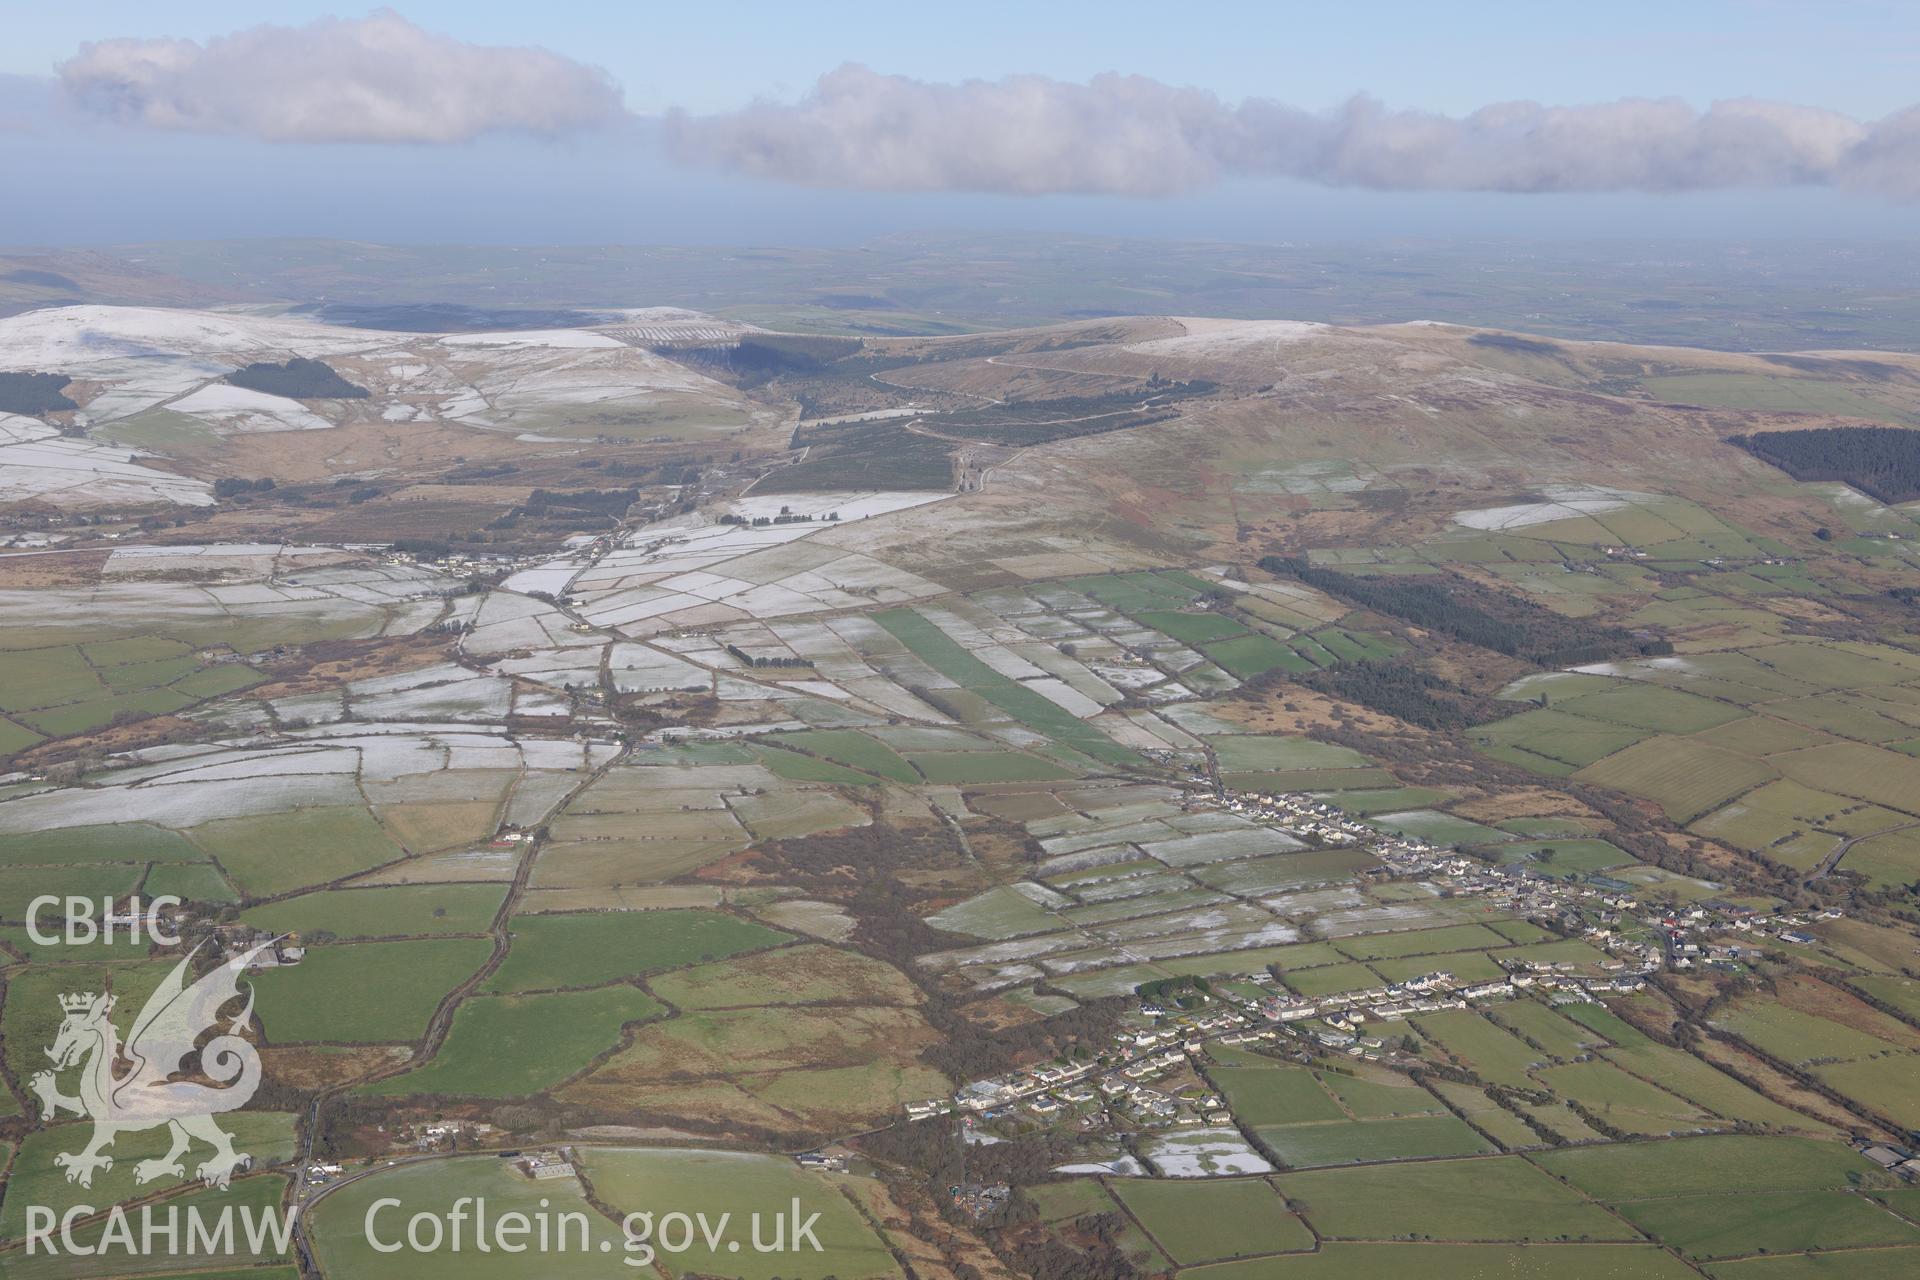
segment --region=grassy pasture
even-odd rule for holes
[[[1574,838],[1527,841],[1499,846],[1495,850],[1506,863],[1530,861],[1547,874],[1568,877],[1615,868],[1635,860],[1609,841],[1595,838]]]
[[[1529,1000],[1516,1000],[1501,1003],[1490,1008],[1489,1013],[1494,1020],[1558,1057],[1570,1058],[1586,1050],[1605,1043],[1603,1038],[1587,1028],[1569,1021],[1543,1003]]]
[[[253,669],[237,664],[210,667],[199,662],[191,645],[168,637],[141,635],[89,644],[0,649],[0,712],[7,712],[10,724],[0,726],[0,750],[17,750],[37,740],[37,733],[56,737],[104,726],[120,711],[168,712],[183,709],[202,699],[258,682],[262,677]]]
[[[1864,1031],[1762,998],[1741,1000],[1713,1019],[1715,1023],[1738,1034],[1776,1058],[1796,1064],[1818,1059],[1871,1057],[1898,1046]]]
[[[1272,1253],[1310,1250],[1315,1245],[1312,1233],[1290,1212],[1268,1183],[1257,1179],[1203,1180],[1116,1179],[1111,1185],[1114,1194],[1176,1263],[1183,1266]]]
[[[1538,1080],[1563,1097],[1575,1100],[1621,1129],[1655,1135],[1700,1125],[1707,1119],[1695,1105],[1604,1060],[1592,1060],[1542,1068],[1537,1074]]]
[[[1917,806],[1914,797],[1920,794],[1920,759],[1865,744],[1837,743],[1774,756],[1769,761],[1788,777],[1811,788],[1865,800],[1901,811],[1911,811]]]
[[[1262,1066],[1240,1067],[1225,1066],[1212,1068],[1210,1074],[1243,1125],[1258,1127],[1345,1119],[1345,1113],[1311,1072],[1299,1067]]]
[[[588,1066],[593,1059],[616,1045],[623,1025],[654,1019],[664,1013],[666,1007],[635,987],[618,984],[587,990],[519,996],[476,996],[463,1001],[456,1010],[447,1038],[432,1061],[411,1072],[367,1087],[365,1091],[384,1095],[437,1094],[501,1097],[532,1095],[556,1085]]]
[[[872,619],[927,664],[956,682],[962,689],[974,692],[1022,724],[1105,763],[1124,766],[1138,763],[1138,757],[1050,700],[991,668],[923,615],[909,609],[889,609],[871,614]],[[964,779],[936,778],[927,773],[929,781],[994,781],[1002,778]],[[924,775],[927,771],[921,760],[914,761]]]
[[[1369,825],[1405,836],[1421,839],[1440,846],[1461,846],[1505,841],[1507,834],[1491,827],[1436,810],[1412,810],[1403,812],[1382,814],[1368,819]]]
[[[406,1246],[393,1253],[375,1251],[372,1239],[405,1244],[406,1221],[417,1212],[444,1216],[461,1197],[485,1198],[490,1217],[518,1212],[532,1219],[544,1212],[557,1240],[564,1237],[566,1248],[551,1247],[538,1253],[539,1275],[557,1280],[584,1280],[606,1276],[624,1254],[620,1226],[587,1206],[578,1183],[570,1179],[534,1181],[519,1173],[510,1162],[488,1154],[386,1168],[339,1189],[316,1204],[309,1223],[319,1264],[328,1275],[387,1280],[518,1280],[529,1273],[528,1258],[535,1254],[482,1253],[473,1247],[471,1227],[458,1253],[444,1239],[439,1250],[422,1253]],[[378,1210],[370,1233],[367,1216],[384,1197],[401,1203]]]
[[[811,730],[798,733],[775,735],[770,741],[799,748],[870,774],[909,784],[919,783],[921,777],[906,760],[890,747],[867,735],[853,730]]]
[[[907,757],[930,784],[970,784],[1004,782],[1061,780],[1075,777],[1074,771],[1042,757],[1010,749],[995,751],[933,752],[912,753]]]
[[[1502,1158],[1425,1162],[1282,1174],[1273,1181],[1324,1239],[1379,1240],[1404,1237],[1446,1241],[1635,1240],[1635,1232],[1608,1212],[1519,1158]]]
[[[1484,1080],[1524,1088],[1536,1087],[1530,1075],[1530,1067],[1543,1056],[1510,1033],[1494,1024],[1478,1012],[1470,1010],[1444,1010],[1436,1013],[1420,1015],[1414,1022],[1422,1035],[1462,1061]]]
[[[1382,1277],[1418,1276],[1425,1280],[1645,1280],[1692,1280],[1698,1274],[1677,1258],[1652,1245],[1596,1244],[1523,1245],[1383,1243],[1333,1243],[1308,1257],[1287,1256],[1216,1264],[1183,1272],[1181,1280],[1378,1280]]]
[[[1062,1181],[1033,1185],[1024,1189],[1028,1198],[1034,1204],[1038,1222],[1053,1223],[1095,1214],[1116,1211],[1115,1201],[1100,1182],[1087,1178],[1070,1178]]]
[[[926,917],[937,928],[978,938],[997,940],[1051,931],[1061,926],[1061,919],[1010,886],[1001,885]],[[1157,894],[1144,910],[1160,910],[1163,904]],[[1143,909],[1137,906],[1133,914]]]
[[[96,902],[106,897],[119,898],[131,893],[141,881],[144,869],[137,864],[103,863],[43,867],[27,866],[0,867],[0,912],[24,921],[26,907],[39,897],[73,895],[89,898]]]
[[[1276,793],[1364,790],[1381,790],[1397,787],[1398,779],[1387,769],[1375,767],[1359,768],[1298,769],[1232,772],[1223,774],[1223,782],[1231,789]]]
[[[1860,842],[1847,851],[1840,864],[1843,869],[1861,874],[1876,888],[1907,886],[1920,880],[1920,835],[1913,831],[1900,831],[1877,836]]]
[[[1777,776],[1768,763],[1682,737],[1660,736],[1635,744],[1577,772],[1578,780],[1642,796],[1659,804],[1675,821],[1684,823]]]
[[[1763,1253],[1783,1253],[1867,1246],[1920,1244],[1920,1230],[1864,1197],[1845,1191],[1796,1191],[1645,1199],[1621,1204],[1618,1210],[1639,1228],[1696,1261]]]
[[[401,858],[403,854],[366,810],[346,805],[256,816],[219,819],[189,829],[190,838],[223,866],[228,875],[251,897],[270,896],[339,879]]]
[[[1916,416],[1875,399],[1854,384],[1842,381],[1719,371],[1660,375],[1642,379],[1647,391],[1657,399],[1677,403],[1711,407],[1853,417],[1910,425]]]
[[[1632,1073],[1657,1082],[1660,1086],[1723,1117],[1789,1130],[1823,1132],[1827,1127],[1776,1102],[1688,1053],[1649,1041],[1630,1046],[1607,1049],[1603,1055]]]
[[[1155,609],[1146,609],[1131,615],[1138,621],[1183,644],[1196,646],[1246,634],[1247,628],[1229,617],[1213,612],[1196,613]]]
[[[322,932],[346,939],[484,933],[505,898],[505,885],[478,883],[325,890],[255,908],[243,914],[242,921],[272,934],[297,933],[307,938]]]
[[[73,1205],[110,1206],[185,1184],[189,1179],[163,1177],[140,1185],[134,1180],[137,1162],[165,1154],[170,1138],[165,1128],[126,1131],[114,1140],[112,1168],[96,1170],[90,1189],[66,1182],[64,1171],[54,1163],[55,1154],[82,1149],[92,1125],[79,1121],[33,1132],[23,1139],[13,1161],[4,1204],[0,1206],[0,1235],[17,1240],[25,1233],[27,1206],[40,1205],[60,1212]],[[255,1168],[267,1168],[295,1155],[294,1117],[282,1112],[242,1111],[221,1116],[220,1123],[233,1137],[235,1150],[253,1155]],[[190,1176],[195,1162],[205,1157],[206,1148],[197,1144],[185,1164]],[[23,1254],[8,1255],[8,1263],[25,1259]]]
[[[1373,764],[1366,757],[1350,748],[1305,738],[1238,734],[1215,738],[1210,741],[1223,772],[1238,772],[1311,769],[1336,769],[1363,768]]]
[[[1813,1069],[1815,1075],[1832,1087],[1893,1120],[1896,1124],[1909,1129],[1920,1129],[1920,1053],[1890,1053],[1869,1059],[1821,1065]]]
[[[1490,947],[1505,947],[1510,941],[1485,926],[1475,923],[1432,929],[1370,935],[1340,939],[1332,944],[1342,953],[1356,960],[1367,960],[1441,954]]]
[[[510,923],[512,938],[508,955],[486,985],[488,992],[502,993],[593,986],[659,970],[712,961],[790,941],[791,935],[711,910],[670,910],[633,913],[558,914],[515,917]]]
[[[1500,750],[1521,751],[1538,758],[1578,768],[1589,765],[1649,736],[1645,730],[1596,720],[1553,708],[1525,712],[1470,730],[1473,741],[1498,758]]]
[[[368,942],[311,947],[299,964],[265,970],[254,976],[260,1021],[274,1043],[312,1042],[369,1043],[416,1041],[424,1032],[430,1015],[449,991],[477,971],[491,953],[491,941],[477,938],[445,938],[402,942]]]
[[[1334,1071],[1318,1073],[1322,1085],[1333,1093],[1348,1112],[1361,1119],[1378,1119],[1404,1116],[1441,1113],[1445,1108],[1426,1090],[1409,1084],[1399,1083],[1400,1077],[1388,1077],[1391,1081],[1347,1075]]]
[[[1675,689],[1645,683],[1627,682],[1606,690],[1588,694],[1555,704],[1559,709],[1583,717],[1622,724],[1656,733],[1689,734],[1726,724],[1749,714],[1743,708]]]
[[[1879,1177],[1879,1169],[1841,1143],[1802,1138],[1749,1135],[1715,1135],[1660,1142],[1621,1144],[1558,1150],[1538,1156],[1536,1162],[1595,1198],[1612,1203],[1643,1196],[1651,1189],[1664,1196],[1725,1194],[1732,1187],[1750,1193],[1847,1188],[1855,1179]]]
[[[226,1190],[206,1187],[167,1197],[155,1206],[156,1247],[151,1254],[128,1256],[120,1239],[106,1240],[110,1218],[73,1231],[79,1246],[94,1249],[106,1244],[105,1251],[91,1258],[61,1250],[8,1254],[5,1270],[8,1280],[95,1280],[129,1274],[129,1263],[145,1274],[175,1274],[190,1267],[193,1280],[298,1280],[298,1271],[264,1239],[262,1252],[253,1252],[245,1224],[280,1208],[289,1179],[272,1173],[238,1177]],[[203,1249],[190,1256],[168,1257],[159,1231],[168,1214],[178,1212],[183,1228],[196,1212],[209,1223],[229,1209],[235,1217],[232,1247]],[[138,1241],[139,1215],[136,1209],[130,1215]],[[201,1270],[224,1263],[232,1270]],[[149,1194],[144,1186],[136,1194]]]
[[[212,863],[162,863],[151,868],[140,890],[142,896],[149,899],[166,895],[175,896],[188,903],[220,904],[237,901],[240,895]]]
[[[140,822],[70,827],[30,833],[0,834],[0,864],[50,864],[119,861],[156,862],[183,862],[200,860],[206,856],[176,831]]]
[[[1794,1254],[1707,1264],[1705,1271],[1714,1280],[1907,1280],[1920,1265],[1920,1247],[1897,1247]]]
[[[876,784],[879,780],[871,775],[825,759],[769,745],[760,745],[754,748],[760,761],[778,777],[790,781],[859,786]]]
[[[1285,983],[1300,995],[1312,998],[1358,990],[1364,990],[1384,985],[1378,975],[1362,963],[1349,963],[1302,970],[1287,971],[1284,976]]]
[[[1598,1033],[1616,1045],[1630,1047],[1652,1043],[1645,1035],[1605,1006],[1582,1003],[1566,1006],[1562,1011],[1564,1015]]]
[[[801,945],[664,973],[651,980],[651,988],[661,998],[682,1009],[709,1009],[844,1001],[865,1004],[913,1004],[919,1000],[918,989],[895,968],[857,953],[815,944]]]
[[[1301,1168],[1430,1157],[1484,1154],[1493,1149],[1459,1117],[1448,1114],[1365,1120],[1349,1120],[1259,1128],[1259,1135],[1290,1167]]]
[[[829,1179],[800,1169],[784,1156],[683,1149],[619,1150],[595,1149],[582,1154],[597,1196],[621,1211],[648,1211],[657,1219],[671,1212],[733,1213],[734,1230],[748,1240],[748,1218],[759,1213],[770,1243],[774,1219],[789,1216],[791,1201],[798,1199],[802,1218],[817,1212],[820,1216],[814,1231],[823,1249],[797,1248],[760,1254],[744,1243],[737,1252],[699,1245],[690,1251],[661,1255],[673,1274],[725,1277],[731,1280],[816,1280],[828,1276],[856,1280],[899,1275],[899,1269],[883,1242]]]
[[[1350,813],[1361,815],[1396,812],[1423,808],[1444,802],[1452,798],[1452,793],[1430,787],[1401,787],[1397,788],[1369,788],[1324,793],[1320,798],[1336,801],[1340,808]]]

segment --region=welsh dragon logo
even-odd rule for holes
[[[55,1156],[68,1181],[89,1187],[96,1170],[110,1170],[114,1159],[103,1152],[120,1133],[166,1126],[171,1130],[171,1147],[165,1155],[135,1165],[135,1181],[143,1184],[161,1176],[186,1177],[182,1159],[196,1138],[214,1148],[211,1157],[196,1167],[195,1176],[222,1189],[252,1158],[234,1150],[231,1137],[214,1122],[213,1116],[242,1107],[260,1086],[261,1070],[257,1049],[238,1034],[252,1016],[253,994],[249,984],[246,1005],[216,1036],[201,1042],[206,1032],[219,1028],[221,1008],[242,995],[239,977],[271,942],[230,959],[190,984],[190,965],[198,947],[181,960],[142,1007],[123,1045],[110,1017],[116,1000],[111,993],[65,994],[58,999],[65,1016],[48,1056],[54,1065],[27,1081],[49,1122],[64,1111],[93,1119],[92,1137],[82,1150]],[[60,1093],[57,1075],[78,1066],[78,1096]],[[197,1079],[188,1076],[190,1061],[198,1059]]]

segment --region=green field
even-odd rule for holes
[[[563,1082],[617,1044],[624,1024],[649,1020],[663,1014],[666,1007],[635,987],[619,984],[587,990],[520,996],[476,996],[463,1001],[455,1011],[449,1034],[432,1061],[418,1070],[369,1086],[366,1091],[381,1094],[436,1094],[499,1097],[535,1094]]]
[[[122,1237],[106,1239],[110,1219],[100,1219],[73,1232],[78,1247],[69,1253],[56,1237],[52,1252],[36,1248],[36,1257],[23,1252],[8,1253],[2,1266],[9,1280],[97,1280],[137,1273],[174,1274],[191,1269],[193,1280],[299,1280],[285,1253],[275,1253],[271,1241],[289,1179],[276,1173],[237,1177],[227,1189],[201,1187],[165,1198],[155,1206],[155,1249],[148,1253],[141,1247],[139,1210],[127,1214],[135,1232],[133,1249],[128,1249]],[[234,1216],[233,1240],[230,1247],[217,1247],[171,1257],[165,1253],[165,1238],[159,1231],[170,1214],[178,1214],[183,1227],[198,1213],[205,1222],[216,1222],[228,1211]],[[247,1223],[257,1223],[261,1250],[254,1252]],[[99,1249],[104,1243],[105,1249],[92,1258],[79,1253],[78,1248]],[[212,1267],[233,1268],[213,1272]],[[147,1195],[146,1187],[135,1194]]]
[[[1000,751],[929,752],[912,753],[908,758],[930,784],[966,784],[1067,779],[1075,776],[1073,771],[1053,761],[1023,752],[1008,749]]]
[[[1299,1067],[1214,1067],[1210,1073],[1242,1125],[1258,1127],[1344,1119],[1344,1112],[1310,1072]]]
[[[1312,1233],[1286,1207],[1267,1182],[1256,1180],[1167,1180],[1117,1179],[1112,1184],[1113,1192],[1176,1263],[1184,1266],[1280,1252],[1310,1250],[1315,1245]]]
[[[1858,1061],[1827,1064],[1814,1067],[1814,1074],[1830,1086],[1906,1128],[1920,1127],[1920,1053],[1896,1053]]]
[[[1612,1214],[1515,1156],[1487,1159],[1425,1162],[1283,1174],[1274,1182],[1323,1238],[1358,1240],[1406,1238],[1451,1241],[1631,1240],[1636,1234]]]
[[[1247,679],[1278,669],[1298,674],[1314,670],[1318,664],[1269,636],[1252,633],[1201,645],[1201,652],[1218,665],[1238,678]]]
[[[1685,823],[1721,805],[1736,796],[1778,776],[1768,764],[1728,750],[1681,737],[1659,736],[1640,742],[1579,771],[1578,780],[1627,792],[1656,801],[1677,822]]]
[[[1193,646],[1219,641],[1246,633],[1247,628],[1229,617],[1216,613],[1196,613],[1157,609],[1145,609],[1131,615],[1138,621],[1181,643]]]
[[[41,864],[134,861],[186,862],[203,859],[205,855],[177,832],[145,823],[132,822],[107,825],[78,826],[24,834],[0,834],[0,864]]]
[[[701,910],[515,916],[509,926],[512,938],[507,957],[485,986],[489,992],[508,993],[593,986],[659,970],[706,962],[787,942],[791,936],[720,912]]]
[[[1474,1155],[1491,1152],[1492,1148],[1464,1122],[1450,1114],[1445,1115],[1293,1125],[1258,1129],[1259,1135],[1290,1167],[1301,1168],[1425,1157]]]
[[[1490,827],[1435,810],[1413,810],[1404,812],[1381,814],[1368,819],[1368,825],[1405,836],[1421,839],[1440,846],[1461,846],[1498,842],[1507,839],[1507,834]]]
[[[1845,1188],[1858,1179],[1878,1175],[1877,1167],[1840,1143],[1788,1137],[1721,1135],[1667,1141],[1609,1145],[1549,1152],[1536,1157],[1537,1163],[1598,1199],[1612,1203],[1644,1196],[1651,1190],[1665,1196],[1723,1194],[1733,1187],[1749,1193]]]
[[[852,730],[812,730],[799,733],[776,735],[769,740],[815,754],[865,772],[908,784],[920,782],[920,776],[907,761],[890,747],[865,734]]]
[[[1884,1249],[1857,1249],[1840,1252],[1800,1254],[1709,1264],[1704,1270],[1715,1280],[1908,1280],[1920,1266],[1920,1247]]]
[[[1576,1100],[1619,1129],[1650,1135],[1657,1135],[1704,1126],[1708,1119],[1691,1103],[1625,1071],[1607,1061],[1593,1060],[1541,1068],[1536,1074],[1539,1081],[1564,1098]]]
[[[187,903],[222,904],[237,901],[239,894],[213,863],[163,863],[152,867],[141,887],[141,896],[150,899],[165,896],[174,896]]]
[[[296,933],[313,942],[317,933],[344,939],[429,936],[443,934],[476,934],[486,932],[505,897],[506,886],[495,884],[450,884],[331,890],[317,892],[252,909],[241,916],[244,922],[274,935]]]
[[[16,751],[38,740],[35,733],[22,734],[21,727],[52,736],[79,733],[107,724],[120,711],[140,711],[160,714],[184,709],[201,700],[257,683],[264,677],[242,664],[203,665],[193,645],[170,637],[145,634],[91,643],[0,650],[0,712],[7,713],[9,723],[0,723],[0,751]]]
[[[1572,877],[1598,871],[1604,871],[1635,861],[1632,857],[1607,841],[1599,839],[1551,839],[1508,844],[1495,848],[1503,863],[1532,862],[1542,873],[1563,877]]]
[[[427,1021],[442,999],[483,965],[492,951],[491,941],[474,937],[398,942],[367,942],[310,947],[299,964],[263,970],[253,977],[261,1023],[272,1042],[280,1044],[315,1042],[368,1043],[415,1041],[425,1032]]]
[[[1479,923],[1432,929],[1387,933],[1341,939],[1333,944],[1343,953],[1357,960],[1365,960],[1432,955],[1490,947],[1505,947],[1510,941]]]
[[[879,780],[870,775],[823,758],[768,745],[759,745],[754,749],[761,762],[778,777],[791,781],[822,783],[840,785],[872,785]]]
[[[1401,1077],[1395,1075],[1387,1078],[1391,1083],[1377,1079],[1360,1078],[1329,1070],[1319,1073],[1322,1084],[1334,1093],[1344,1107],[1359,1119],[1371,1119],[1442,1113],[1446,1109],[1433,1095],[1418,1087],[1400,1083]]]
[[[404,855],[365,809],[342,806],[259,816],[221,819],[192,828],[188,835],[220,864],[237,884],[251,897],[276,895],[307,886],[322,884],[396,860]]]
[[[597,1196],[618,1211],[652,1213],[657,1231],[668,1213],[732,1214],[740,1249],[708,1248],[695,1233],[696,1248],[661,1256],[663,1263],[676,1275],[705,1275],[737,1280],[806,1280],[867,1280],[901,1274],[882,1240],[828,1180],[801,1170],[784,1156],[680,1149],[634,1150],[593,1149],[582,1154]],[[761,1216],[764,1243],[772,1244],[775,1219],[790,1219],[796,1199],[802,1216],[821,1215],[813,1230],[821,1247],[758,1253],[751,1248],[750,1217]],[[656,1237],[663,1245],[677,1242],[679,1236],[670,1233]]]
[[[111,1146],[112,1167],[96,1170],[91,1187],[83,1188],[67,1181],[63,1170],[54,1163],[55,1155],[83,1149],[93,1126],[82,1121],[28,1133],[15,1156],[0,1213],[0,1235],[18,1240],[25,1229],[27,1206],[40,1204],[59,1212],[72,1205],[108,1206],[188,1183],[195,1163],[206,1158],[208,1148],[197,1142],[186,1165],[189,1178],[162,1177],[144,1184],[136,1182],[136,1165],[142,1160],[162,1156],[170,1146],[168,1130],[159,1127],[121,1133]],[[236,1152],[253,1155],[255,1168],[267,1168],[295,1155],[294,1117],[285,1113],[243,1111],[220,1116],[219,1125],[232,1136]]]
[[[1886,1211],[1881,1205],[1850,1191],[1797,1191],[1641,1199],[1620,1204],[1619,1211],[1643,1231],[1697,1261],[1762,1253],[1784,1253],[1867,1246],[1920,1244],[1920,1229]]]
[[[1897,424],[1914,423],[1915,416],[1873,398],[1851,383],[1821,379],[1732,372],[1697,372],[1654,376],[1643,379],[1643,386],[1657,399],[1688,405],[1877,419]]]
[[[1791,1063],[1804,1063],[1814,1059],[1861,1058],[1886,1052],[1897,1045],[1861,1030],[1762,999],[1747,999],[1739,1002],[1714,1017],[1714,1023],[1738,1034],[1771,1055]]]
[[[1570,1058],[1591,1048],[1606,1043],[1603,1038],[1587,1028],[1569,1021],[1543,1003],[1527,1000],[1501,1002],[1488,1010],[1492,1019],[1557,1057]]]
[[[1422,1035],[1459,1059],[1484,1080],[1516,1087],[1534,1087],[1529,1068],[1543,1056],[1521,1040],[1472,1010],[1444,1010],[1436,1013],[1421,1015],[1414,1021]]]
[[[909,609],[890,609],[869,616],[930,666],[957,682],[963,689],[971,690],[1014,719],[1068,747],[1108,764],[1126,767],[1140,763],[1138,757],[1042,695],[990,668],[926,617]],[[975,779],[936,779],[928,773],[929,781],[970,781]],[[926,765],[916,758],[914,764],[926,774]]]
[[[1217,1264],[1182,1272],[1182,1280],[1381,1280],[1386,1277],[1418,1277],[1425,1280],[1695,1280],[1697,1274],[1681,1261],[1652,1245],[1523,1245],[1331,1243],[1309,1257],[1280,1257]]]
[[[1237,734],[1211,739],[1222,772],[1363,768],[1373,764],[1366,757],[1350,748],[1306,738]]]
[[[329,1276],[402,1280],[520,1280],[530,1274],[529,1258],[537,1255],[539,1276],[565,1280],[605,1277],[622,1265],[624,1240],[619,1225],[588,1207],[575,1179],[533,1180],[520,1173],[511,1162],[488,1154],[384,1169],[341,1187],[314,1206],[309,1222],[319,1263]],[[406,1244],[407,1221],[417,1213],[444,1218],[462,1197],[484,1198],[491,1219],[518,1212],[537,1222],[543,1213],[550,1228],[549,1248],[533,1253],[480,1252],[473,1244],[471,1219],[463,1248],[456,1253],[445,1236],[434,1251],[417,1251]],[[374,1242],[403,1246],[394,1252],[376,1251]],[[398,1200],[398,1205],[375,1207],[383,1199]],[[422,1234],[421,1244],[432,1244],[432,1237]]]

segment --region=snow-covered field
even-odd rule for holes
[[[389,426],[435,420],[515,434],[574,434],[568,415],[593,414],[583,431],[659,424],[659,430],[729,431],[769,416],[728,387],[617,336],[589,328],[437,335],[354,329],[248,311],[196,311],[88,305],[38,310],[0,319],[0,367],[64,374],[76,380],[75,424],[94,431],[160,408],[216,434],[318,430],[358,421]],[[147,468],[130,471],[124,448],[97,453],[88,441],[52,441],[19,451],[26,428],[17,423],[0,438],[6,457],[0,500],[34,496],[73,505],[211,501],[201,485],[152,479]],[[372,394],[366,399],[293,400],[229,385],[224,377],[253,361],[283,361],[296,357],[320,359]],[[635,312],[654,327],[730,335],[743,330],[693,312]]]
[[[909,601],[940,593],[936,584],[861,553],[832,546],[796,546],[812,536],[860,520],[936,501],[948,495],[917,492],[751,496],[736,503],[732,513],[747,519],[776,517],[784,509],[817,517],[811,521],[760,525],[683,522],[651,525],[632,534],[627,545],[606,554],[571,580],[569,591],[587,622],[637,637],[692,627]],[[837,512],[838,522],[823,518]]]
[[[1653,496],[1626,491],[1595,487],[1565,486],[1546,486],[1542,491],[1543,502],[1517,504],[1457,512],[1452,516],[1455,523],[1468,528],[1492,531],[1520,528],[1583,516],[1621,510],[1640,501],[1654,500]]]
[[[511,774],[535,779],[551,774],[577,784],[581,776],[613,760],[620,748],[611,741],[514,737],[501,729],[467,725],[407,724],[381,728],[336,724],[297,732],[276,740],[241,740],[129,753],[112,761],[121,767],[90,778],[86,787],[51,787],[0,801],[0,833],[22,833],[138,821],[183,829],[224,818],[284,812],[309,806],[362,804],[364,785],[400,782],[462,771],[476,775],[454,786],[456,791],[483,783],[495,791],[512,782]],[[566,787],[539,786],[538,791],[557,800]],[[545,811],[521,815],[532,822],[545,818]],[[478,777],[499,770],[501,778]]]
[[[373,563],[335,548],[277,546],[269,543],[162,547],[123,546],[110,553],[97,585],[0,591],[0,617],[10,629],[91,627],[100,635],[173,630],[197,643],[210,644],[235,638],[231,630],[251,624],[278,624],[290,635],[302,632],[339,638],[410,634],[440,619],[460,583],[427,567]]]
[[[62,437],[56,428],[28,417],[0,414],[0,503],[39,500],[62,506],[98,507],[119,505],[136,506],[163,503],[186,506],[210,506],[214,501],[209,483],[144,465],[136,451],[83,439]]]

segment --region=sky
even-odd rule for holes
[[[1468,5],[1247,3],[849,4],[396,0],[397,12],[256,0],[98,0],[61,6],[0,1],[0,171],[32,176],[0,206],[0,244],[99,244],[155,239],[296,235],[413,242],[850,243],[895,231],[986,228],[1277,242],[1412,236],[1913,237],[1920,192],[1920,5],[1906,0],[1619,0],[1606,6],[1476,0]]]

